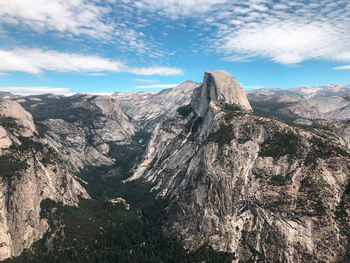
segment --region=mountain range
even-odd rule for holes
[[[115,93],[111,96],[79,94],[68,97],[49,94],[23,97],[0,92],[0,252],[0,260],[11,262],[221,262],[349,262],[350,156],[350,86],[303,87],[295,89],[262,89],[245,92],[233,76],[223,71],[205,72],[202,84],[188,81],[174,88],[159,92]]]

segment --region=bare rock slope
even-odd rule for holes
[[[153,190],[158,192],[158,196],[170,198],[169,218],[163,231],[169,235],[174,235],[181,239],[188,248],[195,249],[206,243],[221,251],[228,251],[234,253],[238,262],[328,262],[349,261],[349,240],[348,201],[349,175],[349,151],[340,145],[311,133],[268,118],[258,116],[253,113],[243,91],[227,73],[206,73],[202,86],[194,91],[191,104],[180,108],[170,117],[157,125],[152,135],[143,161],[129,180],[141,178],[154,184]],[[227,94],[241,94],[237,97],[225,96]]]
[[[31,114],[25,110],[17,102],[9,101],[5,101],[0,104],[0,129],[1,137],[0,142],[1,146],[0,155],[0,260],[13,256],[17,256],[25,249],[30,247],[32,243],[41,238],[48,228],[46,220],[40,218],[40,205],[41,201],[47,198],[69,205],[78,205],[78,196],[85,198],[90,198],[85,190],[70,172],[68,167],[62,163],[57,152],[43,140],[39,138],[33,119]]]

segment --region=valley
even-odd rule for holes
[[[305,262],[347,262],[349,258],[349,237],[350,129],[347,97],[350,93],[350,87],[320,88],[326,93],[316,94],[302,90],[251,91],[246,94],[238,82],[226,71],[205,72],[203,83],[186,82],[174,88],[157,93],[116,93],[111,96],[77,94],[69,97],[53,95],[27,96],[8,96],[0,104],[0,153],[1,161],[0,228],[0,258],[6,262]],[[109,200],[124,200],[113,203]],[[328,98],[335,102],[331,106]]]

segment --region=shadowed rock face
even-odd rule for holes
[[[202,85],[195,90],[192,99],[191,103],[194,110],[199,116],[204,116],[208,108],[209,102],[214,101],[231,104],[235,104],[241,107],[243,110],[250,111],[252,110],[246,95],[243,89],[240,84],[236,81],[234,77],[227,72],[218,70],[219,71],[207,72],[206,71]]]

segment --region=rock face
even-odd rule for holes
[[[30,247],[32,243],[41,238],[48,228],[47,222],[40,218],[40,205],[41,201],[47,198],[69,205],[78,205],[78,196],[85,198],[90,198],[85,190],[78,182],[69,170],[68,166],[62,163],[58,153],[43,140],[38,137],[35,125],[31,114],[23,109],[23,107],[16,102],[10,101],[0,103],[0,143],[1,147],[0,158],[0,261],[12,256],[18,256],[25,249]]]
[[[235,104],[239,106],[244,110],[252,110],[248,100],[245,93],[239,83],[229,73],[222,71],[215,71],[211,72],[206,72],[204,78],[202,85],[195,90],[195,94],[192,98],[191,104],[194,110],[199,116],[203,116],[206,112],[211,101],[215,101],[232,104]]]
[[[347,131],[350,127],[349,125],[350,115],[350,86],[346,86],[334,84],[329,86],[311,87],[303,87],[294,89],[284,90],[279,89],[267,90],[264,89],[249,91],[248,96],[254,111],[262,115],[269,116],[292,125],[302,127],[325,138],[331,138],[341,144],[349,148],[348,142],[350,137]],[[343,127],[341,131],[338,127]]]
[[[179,238],[187,248],[195,249],[207,243],[217,250],[235,253],[237,262],[349,262],[350,165],[350,127],[348,121],[349,99],[346,87],[334,85],[326,90],[316,87],[288,90],[262,90],[249,93],[250,103],[242,88],[229,73],[221,71],[206,72],[202,83],[186,82],[174,88],[156,93],[116,93],[112,96],[96,96],[79,94],[69,97],[50,95],[19,97],[0,103],[0,260],[19,254],[44,235],[48,228],[47,222],[40,218],[40,202],[47,198],[69,205],[78,205],[78,197],[90,198],[76,175],[83,169],[90,166],[107,166],[116,164],[118,160],[111,158],[110,151],[129,144],[137,132],[146,130],[152,133],[142,160],[134,170],[134,175],[127,180],[141,179],[153,183],[153,190],[158,193],[159,198],[168,198],[170,203],[164,229],[165,234]],[[333,96],[328,106],[326,96]]]
[[[191,82],[186,82],[176,88],[146,95],[146,99],[140,94],[127,94],[112,96],[96,96],[79,94],[69,97],[50,95],[33,96],[16,98],[16,101],[6,100],[0,103],[0,260],[19,255],[24,249],[28,248],[36,241],[43,237],[49,227],[46,220],[40,218],[40,202],[47,198],[68,205],[78,205],[79,197],[90,198],[76,175],[83,169],[90,166],[110,166],[119,161],[111,158],[109,154],[111,147],[129,144],[134,133],[146,127],[145,121],[153,125],[154,121],[169,113],[176,111],[177,107],[189,102],[193,90],[198,84]]]
[[[1,103],[0,104],[0,115],[6,118],[14,119],[14,120],[19,126],[19,130],[18,128],[19,135],[23,136],[24,137],[29,137],[33,135],[36,131],[36,129],[31,114],[24,110],[22,106],[16,102],[12,101],[5,101]]]
[[[288,90],[276,89],[269,90],[261,89],[249,91],[248,96],[253,106],[257,105],[258,107],[261,102],[267,109],[269,104],[273,104],[273,110],[277,113],[296,119],[297,117],[312,119],[320,119],[338,121],[346,121],[350,119],[350,102],[349,98],[350,92],[350,86],[345,86],[337,84],[334,84],[329,86],[311,87],[302,87]]]
[[[221,89],[213,74],[207,73],[201,87],[194,91],[191,104],[180,108],[174,114],[157,125],[152,135],[143,161],[129,180],[141,178],[154,184],[153,191],[157,191],[159,196],[169,198],[171,202],[168,220],[164,230],[166,234],[176,236],[181,239],[188,248],[195,249],[207,243],[216,249],[235,253],[238,262],[258,261],[263,262],[332,262],[348,260],[347,253],[348,239],[346,229],[350,226],[347,217],[348,209],[344,203],[349,182],[349,153],[344,147],[329,140],[323,139],[311,133],[268,118],[258,116],[251,112],[243,95],[241,103],[228,94],[235,94],[235,85]],[[238,109],[231,104],[240,105],[243,109]]]
[[[159,118],[164,115],[168,115],[176,111],[177,107],[188,104],[190,102],[192,94],[194,89],[201,84],[190,81],[187,81],[174,88],[164,90],[158,93],[145,92],[133,93],[114,93],[113,96],[120,104],[124,112],[135,122],[141,124],[147,122],[153,123]]]

